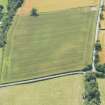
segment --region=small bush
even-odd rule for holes
[[[100,41],[98,40],[95,45],[95,50],[100,51],[101,51],[102,48],[101,45]]]
[[[94,73],[87,73],[85,76],[85,81],[91,82],[89,81],[93,80],[96,80],[96,74]]]
[[[2,5],[0,5],[0,10],[1,12],[4,8],[4,6]]]
[[[102,5],[102,11],[105,11],[105,5]]]
[[[92,69],[92,64],[88,65],[84,68],[83,69],[82,71],[88,71]]]
[[[101,72],[96,72],[96,76],[99,78],[105,78],[105,74],[104,74]]]
[[[96,70],[99,72],[103,72],[101,73],[105,74],[105,64],[98,64],[96,66]]]
[[[103,20],[104,18],[104,16],[102,12],[100,15],[100,19]]]
[[[38,12],[37,9],[33,8],[31,11],[31,16],[38,16]]]
[[[98,51],[96,51],[95,56],[95,61],[94,61],[96,65],[99,61],[99,56]]]

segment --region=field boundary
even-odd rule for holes
[[[97,5],[88,5],[86,6],[81,6],[69,8],[61,10],[52,11],[48,12],[39,12],[39,14],[45,14],[54,13],[62,11],[66,11],[72,9],[77,9],[81,8],[79,9],[86,8],[97,7]],[[23,16],[18,13],[19,10],[18,10],[16,15],[19,16]],[[22,15],[25,16],[29,16],[29,14],[27,15]],[[21,8],[23,7],[19,8],[19,9],[23,9]],[[23,4],[22,7],[24,4],[23,2]]]

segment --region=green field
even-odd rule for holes
[[[83,77],[82,75],[80,76],[71,76],[58,78],[50,80],[39,82],[31,84],[17,86],[5,88],[1,88],[0,91],[0,105],[83,105],[83,102],[82,95],[84,87],[83,82]],[[71,84],[72,82],[72,86]]]
[[[99,79],[98,82],[101,95],[101,105],[105,105],[105,79]]]
[[[1,72],[1,76],[2,82],[9,81],[13,81],[32,78],[35,77],[43,76],[52,74],[57,73],[65,72],[69,71],[80,70],[86,66],[87,64],[91,64],[92,60],[92,52],[94,40],[95,30],[96,16],[96,12],[91,10],[89,7],[85,7],[87,8],[80,8],[72,9],[61,11],[42,14],[41,13],[38,17],[26,16],[16,16],[10,30],[8,34],[7,45],[5,49],[4,55],[3,68]]]
[[[8,1],[9,0],[0,0],[0,4],[5,5],[3,6],[7,5]]]

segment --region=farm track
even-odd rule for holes
[[[6,83],[0,84],[0,88],[13,86],[25,84],[35,83],[36,82],[48,80],[56,78],[61,77],[72,75],[79,75],[84,74],[87,72],[79,71],[78,72],[74,71],[76,72],[69,72],[61,73],[53,75],[46,76],[37,78],[29,79],[30,80],[25,80],[14,82]],[[88,72],[90,72],[89,70]]]
[[[100,15],[102,11],[102,7],[104,3],[104,0],[100,0],[99,9],[99,10],[97,18],[96,31],[95,40],[95,44],[98,39],[99,34],[100,30],[99,26],[100,22]],[[92,72],[96,72],[95,63],[94,62],[95,58],[95,54],[96,52],[94,47],[93,54],[93,61],[92,65],[93,69],[92,67]]]

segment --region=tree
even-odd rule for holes
[[[21,7],[24,1],[25,0],[17,0],[18,4],[17,7]]]
[[[101,72],[105,74],[105,64],[101,65],[103,64],[99,64],[97,65],[96,66],[96,70],[99,72]]]
[[[99,52],[97,50],[95,54],[95,58],[94,62],[97,63],[99,62]]]
[[[100,105],[100,93],[98,88],[98,84],[96,80],[96,74],[94,73],[87,73],[85,76],[85,87],[84,100],[85,105]]]
[[[2,46],[3,48],[5,44],[6,44],[4,40],[3,33],[0,33],[0,49]]]
[[[98,40],[95,45],[95,50],[100,51],[101,51],[102,48],[101,45],[100,41]]]
[[[105,11],[105,5],[102,5],[102,11]]]
[[[85,68],[81,69],[84,71],[88,71],[92,69],[92,64],[87,65]]]
[[[100,15],[100,19],[103,20],[104,18],[104,16],[102,12]]]
[[[99,28],[101,28],[101,22],[99,22]]]
[[[95,80],[96,82],[96,75],[93,73],[89,73],[85,75],[85,81],[89,81],[88,82],[92,80]]]
[[[1,12],[4,8],[4,6],[2,5],[0,5],[0,10]]]
[[[38,16],[38,12],[37,9],[33,8],[31,11],[31,16]]]

